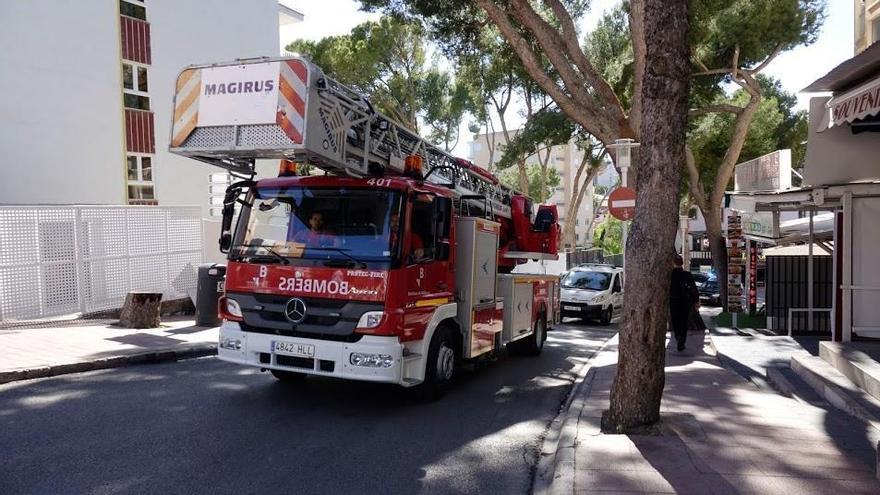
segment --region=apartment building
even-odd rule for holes
[[[279,54],[279,29],[302,20],[302,14],[273,0],[227,0],[219,3],[197,0],[51,0],[40,2],[0,2],[0,42],[5,48],[0,55],[0,143],[3,152],[0,204],[200,205],[208,216],[212,167],[168,153],[174,83],[179,72],[185,65]]]

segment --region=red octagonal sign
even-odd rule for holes
[[[634,189],[626,187],[619,187],[611,192],[608,201],[610,214],[616,218],[623,221],[631,220],[635,214],[635,208],[636,192]]]

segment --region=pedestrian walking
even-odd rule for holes
[[[685,349],[691,311],[693,311],[699,300],[698,293],[695,282],[691,274],[683,269],[683,258],[676,253],[674,260],[674,268],[671,275],[670,294],[669,304],[671,324],[678,351],[682,351]]]

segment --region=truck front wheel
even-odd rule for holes
[[[452,330],[447,327],[439,327],[435,332],[429,346],[424,382],[416,387],[416,392],[420,399],[430,401],[441,398],[448,392],[458,366],[459,357],[457,353]]]

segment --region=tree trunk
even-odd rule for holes
[[[607,190],[599,202],[599,206],[605,203],[613,189],[620,185],[620,181],[618,180],[613,187],[607,189]],[[595,224],[596,218],[595,209],[586,231],[588,236],[589,236]]]
[[[161,293],[141,292],[129,292],[126,297],[120,317],[120,326],[127,328],[156,328],[160,326]]]
[[[562,238],[564,239],[563,246],[567,245],[573,248],[576,247],[575,232],[575,227],[578,213],[586,192],[600,169],[600,166],[591,166],[586,177],[582,182],[580,178],[589,160],[586,152],[575,178],[572,196],[566,203],[571,205],[564,224]],[[590,227],[595,219],[595,211],[591,208]],[[589,235],[590,226],[586,231]]]
[[[525,160],[526,159],[521,159],[517,165],[518,169],[519,181],[519,185],[520,191],[527,196],[529,196],[529,182]]]
[[[552,153],[552,146],[547,148],[547,154],[545,159],[541,159],[540,152],[538,157],[540,162],[540,178],[539,182],[540,192],[539,196],[541,204],[542,203],[546,202],[549,197],[547,187],[548,164]]]
[[[727,251],[725,239],[722,230],[722,212],[718,206],[709,205],[709,207],[704,214],[706,225],[706,230],[708,237],[713,260],[713,267],[716,272],[722,306],[727,310],[727,285],[728,281],[727,270]]]
[[[646,39],[653,40],[647,46],[643,86],[642,143],[636,182],[637,190],[636,209],[626,247],[626,286],[623,321],[619,334],[620,338],[618,366],[611,392],[610,409],[603,419],[603,428],[609,432],[627,432],[659,421],[660,406],[665,380],[665,337],[667,329],[669,288],[675,237],[678,224],[678,190],[681,164],[685,162],[685,139],[690,73],[688,32],[688,0],[645,0],[644,22]]]

